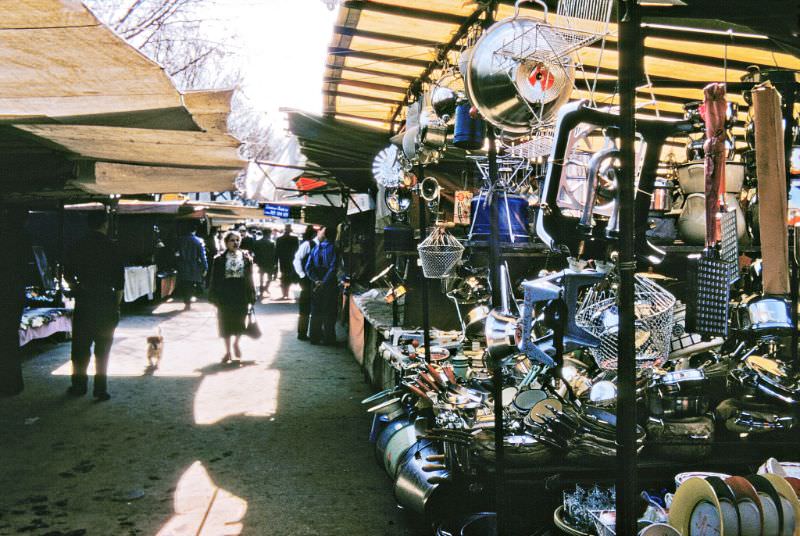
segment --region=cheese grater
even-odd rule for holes
[[[737,227],[736,212],[732,210],[721,211],[720,221],[721,229],[720,254],[720,259],[729,263],[729,276],[728,283],[731,284],[737,281],[739,278],[738,255],[739,257],[737,234]]]
[[[705,337],[719,336],[726,337],[728,333],[728,322],[730,291],[731,263],[720,258],[720,254],[715,247],[708,247],[699,255],[690,255],[689,270],[690,294],[695,300],[688,300],[686,315],[686,325],[688,330],[699,334]]]

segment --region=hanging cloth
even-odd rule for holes
[[[711,83],[704,88],[704,102],[701,109],[701,113],[705,124],[706,131],[704,172],[705,176],[706,240],[706,248],[714,245],[721,240],[721,231],[719,221],[717,217],[721,206],[724,202],[724,195],[726,190],[725,177],[726,155],[725,117],[727,105],[725,96],[726,92],[726,84],[718,83]]]
[[[781,98],[777,90],[768,82],[755,88],[751,92],[754,110],[756,157],[759,206],[759,217],[764,295],[785,295],[789,293],[787,202],[787,192],[784,143],[781,107]]]

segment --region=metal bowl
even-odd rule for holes
[[[791,310],[791,304],[782,297],[763,296],[751,300],[741,307],[737,309],[740,328],[749,332],[761,334],[773,334],[780,335],[790,334],[792,329]]]
[[[409,189],[403,188],[386,188],[384,191],[384,201],[388,209],[393,213],[398,215],[403,214],[408,211],[412,203],[412,195]]]
[[[677,166],[678,180],[681,190],[685,196],[694,193],[705,193],[704,161],[694,161]],[[742,190],[744,183],[744,176],[745,166],[743,162],[738,162],[728,161],[726,164],[726,193],[738,193]]]
[[[569,98],[574,77],[573,62],[569,56],[559,57],[553,65],[546,65],[532,58],[538,55],[532,51],[539,49],[551,56],[560,38],[554,30],[536,19],[520,17],[498,21],[485,32],[472,49],[464,78],[469,99],[485,119],[509,135],[520,135],[529,133],[533,122],[550,120],[557,111]]]
[[[436,84],[433,88],[430,95],[431,105],[437,117],[444,121],[448,121],[453,117],[458,99],[458,93],[452,89],[443,85]]]

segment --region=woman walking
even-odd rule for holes
[[[245,330],[245,322],[249,309],[256,300],[256,294],[253,278],[253,263],[250,255],[241,249],[241,236],[233,231],[226,234],[224,239],[225,251],[217,256],[213,262],[209,290],[209,299],[218,309],[218,316],[219,334],[224,340],[226,352],[221,363],[231,362],[231,349],[236,358],[241,358],[241,350],[239,346],[240,337]],[[233,344],[231,348],[231,338],[233,338]]]

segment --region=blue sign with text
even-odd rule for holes
[[[287,219],[290,218],[290,207],[285,205],[265,204],[264,209],[264,215],[274,217]]]

